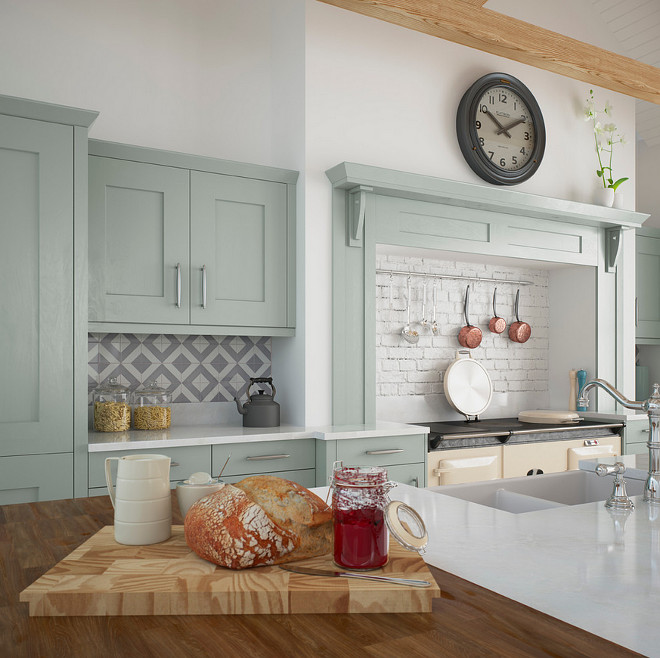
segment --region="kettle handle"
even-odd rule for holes
[[[108,457],[105,461],[105,468],[106,482],[111,502],[114,509],[115,507],[115,494],[111,474],[111,460],[114,460],[118,462],[119,458],[115,457]]]
[[[274,385],[271,377],[262,377],[260,378],[250,378],[250,383],[248,387],[247,394],[249,399],[250,389],[254,383],[268,383],[272,390],[272,397],[274,398],[276,393],[276,389]]]

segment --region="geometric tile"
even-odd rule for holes
[[[110,377],[118,377],[121,384],[135,389],[150,381],[156,380],[159,386],[170,391],[175,402],[232,401],[235,395],[244,395],[251,377],[267,377],[271,375],[272,365],[272,341],[270,337],[217,336],[206,335],[200,336],[162,334],[90,334],[88,336],[88,386],[90,405],[92,397],[91,391]]]

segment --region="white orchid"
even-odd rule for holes
[[[603,187],[616,190],[620,184],[630,179],[626,177],[614,180],[612,174],[612,163],[614,144],[626,144],[624,136],[617,133],[616,123],[610,122],[603,125],[598,119],[599,113],[596,108],[593,90],[590,90],[588,99],[584,108],[584,120],[592,122],[595,144],[599,167],[596,171],[597,176],[602,179]],[[611,118],[613,111],[612,105],[607,100],[603,109],[604,114]],[[609,153],[609,162],[604,166],[602,152]]]

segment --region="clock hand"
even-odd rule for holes
[[[485,110],[485,112],[493,121],[500,129],[496,134],[500,134],[504,133],[507,137],[511,138],[511,136],[508,132],[506,128],[504,128],[500,122],[498,120],[489,110]]]
[[[522,118],[521,118],[519,119],[518,119],[512,123],[505,127],[501,127],[500,130],[496,131],[496,134],[500,134],[504,133],[519,124],[524,122],[526,120]]]

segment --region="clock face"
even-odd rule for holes
[[[529,108],[520,96],[509,88],[499,86],[488,89],[478,100],[478,109],[475,120],[475,127],[479,145],[485,155],[495,167],[508,171],[518,171],[528,163],[533,153],[535,142],[535,129]]]
[[[459,144],[466,161],[475,172],[486,181],[497,184],[510,185],[522,182],[534,174],[540,165],[545,147],[545,129],[542,114],[534,97],[524,84],[515,78],[501,73],[492,73],[476,81],[464,94],[458,108],[456,123]]]

